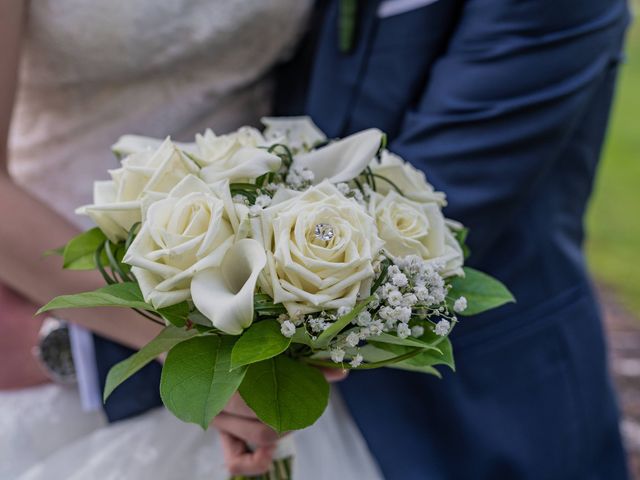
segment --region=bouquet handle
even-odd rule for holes
[[[295,443],[293,434],[289,434],[279,440],[273,456],[273,461],[268,472],[257,476],[246,476],[242,475],[230,477],[230,480],[292,480],[292,466],[295,453]]]

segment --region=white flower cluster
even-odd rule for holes
[[[314,173],[310,170],[304,167],[293,165],[288,171],[285,180],[286,185],[293,190],[297,190],[300,191],[305,190],[311,186],[315,177]]]
[[[424,176],[401,159],[384,151],[385,136],[379,129],[370,129],[330,142],[309,118],[265,118],[265,133],[249,126],[221,136],[207,130],[190,144],[128,136],[113,147],[124,157],[121,168],[111,172],[112,180],[95,183],[95,203],[79,210],[92,217],[113,243],[124,243],[133,237],[122,262],[131,266],[132,280],[138,281],[144,300],[157,309],[189,301],[214,328],[230,335],[239,335],[255,321],[254,294],[259,292],[288,313],[280,322],[282,334],[292,338],[301,326],[310,338],[317,338],[363,300],[380,271],[382,248],[390,265],[370,302],[348,318],[353,321],[330,342],[334,358],[345,357],[358,365],[357,347],[368,339],[388,332],[401,338],[422,335],[430,319],[442,321],[432,330],[445,336],[456,318],[445,308],[446,278],[462,273],[463,254],[443,214],[444,195],[434,191]],[[465,299],[458,299],[452,309],[457,313],[466,307]]]
[[[370,187],[366,184],[362,186],[362,190],[358,188],[351,188],[349,184],[344,182],[336,185],[336,187],[344,196],[348,198],[352,198],[361,205],[365,206],[368,198],[370,194]]]
[[[352,359],[349,363],[352,368],[359,366],[363,360],[357,349],[363,343],[384,333],[391,333],[402,339],[410,337],[419,338],[423,336],[427,327],[438,336],[447,336],[457,319],[455,314],[464,311],[468,305],[465,297],[460,297],[454,301],[452,314],[446,303],[449,287],[440,272],[445,267],[442,263],[424,260],[415,254],[404,257],[397,258],[389,265],[386,272],[378,272],[384,276],[384,280],[372,295],[373,299],[367,305],[365,309],[353,317],[351,328],[338,335],[331,345],[329,353],[332,361],[336,363],[343,363],[346,357]],[[338,319],[349,313],[351,309],[342,307],[334,313],[321,312],[301,317],[297,325],[304,325],[307,332],[314,338]],[[283,326],[283,333],[287,327]]]

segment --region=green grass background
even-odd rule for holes
[[[622,65],[609,131],[587,219],[588,234],[586,248],[589,265],[597,282],[612,289],[621,303],[640,318],[640,17],[633,24],[627,38],[626,52],[627,56],[626,63]],[[640,12],[640,0],[633,2],[636,12]]]

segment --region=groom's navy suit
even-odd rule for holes
[[[328,3],[321,16],[316,41],[308,44],[290,70],[283,70],[278,113],[307,113],[332,138],[375,126],[389,133],[389,148],[426,172],[429,181],[448,194],[447,215],[470,226],[471,265],[495,275],[509,286],[518,302],[488,314],[462,320],[453,335],[457,373],[443,372],[443,379],[393,370],[353,372],[340,389],[385,477],[392,480],[626,479],[627,475],[618,427],[618,413],[609,379],[599,311],[590,287],[582,252],[584,208],[590,192],[606,126],[623,35],[629,14],[621,0],[443,0],[386,18],[378,18],[379,0],[360,0],[354,46],[350,53],[339,52],[337,1]],[[115,406],[116,417],[127,415],[127,407]],[[302,74],[305,61],[309,64],[308,77]]]
[[[447,215],[470,226],[471,265],[494,275],[509,285],[518,303],[459,323],[452,337],[458,372],[443,372],[443,379],[389,369],[353,373],[339,388],[386,478],[396,480],[622,479],[627,477],[618,428],[618,414],[609,379],[599,311],[591,291],[582,252],[583,216],[605,132],[623,34],[628,18],[625,3],[615,0],[443,0],[384,19],[377,16],[380,1],[361,1],[354,48],[350,54],[339,53],[337,2],[331,2],[323,20],[311,68],[309,87],[297,112],[309,114],[331,138],[376,126],[389,134],[389,149],[424,170],[431,183],[448,194]],[[295,93],[293,85],[283,90],[283,99]]]

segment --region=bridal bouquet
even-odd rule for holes
[[[207,428],[236,390],[261,420],[280,433],[312,426],[328,405],[329,386],[316,366],[358,370],[389,367],[440,375],[435,366],[455,367],[449,335],[461,316],[476,314],[514,300],[501,282],[465,266],[465,227],[442,216],[446,196],[428,184],[423,173],[385,149],[385,134],[373,128],[331,142],[308,118],[264,118],[265,131],[245,127],[221,137],[208,130],[189,145],[134,136],[123,136],[112,149],[122,159],[121,168],[110,171],[111,180],[94,184],[94,204],[79,208],[78,213],[90,216],[98,226],[71,240],[61,251],[66,269],[98,269],[108,285],[95,291],[57,297],[39,311],[90,306],[130,307],[165,327],[160,334],[137,353],[110,369],[104,399],[122,382],[166,351],[160,388],[163,404],[180,419]],[[277,460],[267,478],[290,478],[290,458]]]

